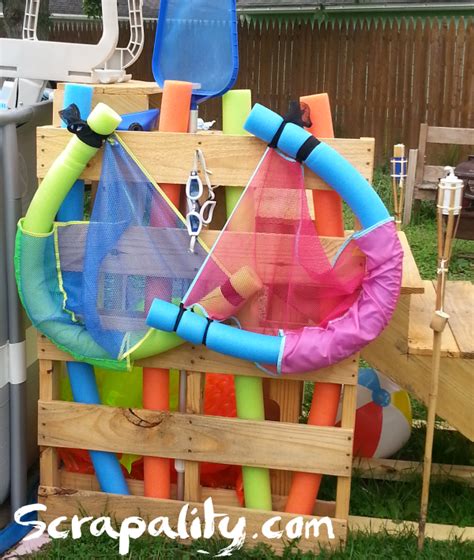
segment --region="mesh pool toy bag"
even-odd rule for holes
[[[337,253],[337,240],[319,238],[310,214],[304,182],[303,165],[286,157],[274,149],[268,148],[225,227],[218,238],[199,274],[183,301],[186,308],[199,302],[211,319],[224,320],[230,315],[236,315],[242,328],[264,334],[278,334],[281,329],[297,329],[309,325],[322,327],[345,312],[358,297],[365,271],[364,256],[353,242],[349,242]],[[229,303],[228,307],[214,306],[214,297],[220,292]]]
[[[199,245],[193,254],[188,249],[189,241],[186,226],[165,198],[152,184],[121,144],[117,143],[106,145],[101,177],[87,234],[83,279],[84,322],[89,332],[111,355],[121,359],[142,341],[148,330],[145,322],[147,309],[153,297],[161,297],[168,301],[179,301],[188,288],[205,256],[205,250]],[[152,212],[154,227],[149,226]]]
[[[127,356],[146,339],[149,330],[145,322],[148,308],[153,298],[159,297],[168,301],[180,301],[203,262],[207,252],[199,242],[193,254],[188,250],[189,238],[184,220],[119,139],[115,137],[105,144],[101,174],[90,222],[55,224],[53,232],[42,237],[31,237],[20,228],[17,243],[17,275],[24,305],[34,325],[61,348],[71,353],[81,361],[116,369],[129,367]],[[42,304],[45,283],[48,287],[49,304]],[[149,226],[152,212],[154,227]]]

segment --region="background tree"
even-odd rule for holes
[[[3,0],[3,12],[4,16],[3,21],[3,29],[0,29],[1,34],[7,37],[16,38],[21,38],[26,1],[24,0]],[[37,31],[39,39],[47,39],[49,32],[49,0],[41,0]]]

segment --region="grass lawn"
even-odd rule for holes
[[[408,560],[472,560],[474,556],[474,543],[454,541],[444,542],[428,540],[422,553],[417,553],[416,537],[409,533],[393,537],[381,534],[377,535],[360,533],[349,537],[346,549],[331,552],[322,550],[319,554],[300,552],[289,546],[281,558],[288,560]],[[129,555],[125,557],[119,556],[117,543],[103,537],[93,538],[89,536],[77,541],[71,539],[57,540],[42,552],[25,557],[25,559],[76,560],[116,559],[125,558],[132,560],[195,560],[212,557],[225,545],[221,542],[196,541],[190,548],[177,544],[170,540],[160,538],[152,539],[148,537],[132,542]],[[266,547],[260,546],[253,549],[239,550],[230,557],[234,560],[271,560],[277,557]],[[209,556],[201,554],[202,549],[210,552]]]
[[[474,543],[427,541],[423,553],[417,553],[416,536],[408,533],[395,537],[385,534],[375,535],[358,533],[350,535],[346,550],[331,552],[323,551],[319,554],[303,554],[289,547],[282,558],[308,560],[316,558],[323,560],[370,560],[374,559],[407,560],[470,560],[474,559]],[[390,482],[365,479],[354,476],[351,497],[351,514],[365,516],[418,521],[421,481],[420,476],[404,482]],[[474,526],[474,492],[467,485],[455,482],[433,483],[430,495],[429,522],[466,526]],[[433,279],[436,273],[436,219],[433,204],[423,204],[416,220],[405,230],[423,279]],[[117,543],[107,538],[93,538],[89,536],[77,541],[69,539],[55,541],[43,551],[29,558],[78,559],[120,558]],[[129,558],[135,560],[168,560],[175,559],[190,560],[204,557],[198,549],[217,552],[223,545],[218,543],[196,542],[190,547],[185,547],[168,540],[143,538],[132,543]],[[474,446],[460,434],[441,430],[436,432],[434,450],[434,461],[440,463],[474,465]],[[461,253],[474,253],[474,243],[456,240],[450,272],[450,279],[474,280],[474,261],[464,258]],[[411,440],[396,454],[399,459],[422,460],[424,443],[424,428],[413,429]],[[375,175],[374,185],[388,207],[392,209],[390,176],[379,169]],[[263,546],[255,549],[236,552],[232,555],[233,559],[250,559],[261,560],[277,558],[274,554]],[[320,499],[335,499],[335,478],[325,477],[320,492]],[[311,400],[312,388],[309,384],[305,389],[304,407],[302,417],[303,422]],[[413,400],[414,418],[424,418],[426,411],[424,406]],[[352,218],[346,208],[346,227],[352,227]]]

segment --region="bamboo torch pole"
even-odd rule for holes
[[[404,201],[405,182],[407,171],[407,160],[405,156],[405,148],[404,144],[395,144],[393,150],[393,156],[391,160],[392,171],[391,175],[392,181],[393,201],[395,220],[397,229],[401,229],[401,223]]]
[[[432,318],[430,326],[433,331],[432,373],[431,374],[424,457],[418,543],[419,550],[423,549],[428,507],[434,433],[439,380],[442,334],[450,316],[444,310],[444,304],[448,267],[451,256],[453,240],[458,226],[462,203],[463,181],[457,178],[452,167],[444,167],[448,175],[440,181],[438,189],[437,216],[438,251],[438,261],[435,311]]]

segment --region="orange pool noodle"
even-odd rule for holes
[[[160,113],[159,132],[188,132],[192,90],[192,84],[188,82],[166,80],[164,84]],[[169,411],[169,370],[158,368],[143,368],[143,405],[145,409],[164,411]],[[166,458],[150,457],[144,457],[144,495],[148,497],[167,499],[171,498],[170,469],[170,460]],[[149,281],[147,287],[147,305],[151,305],[153,294],[166,293],[169,281],[156,278]],[[174,205],[179,208],[179,202],[181,187],[175,184],[161,184],[160,186]],[[152,226],[157,223],[158,216],[155,217],[152,207],[150,221]]]
[[[286,504],[285,511],[289,513],[307,515],[312,515],[322,478],[321,474],[303,473],[298,472],[293,474],[292,482],[288,499]],[[323,383],[315,383],[312,403],[308,420],[308,425],[327,426],[334,426],[336,422],[337,412],[340,399],[341,390],[341,386],[337,384]]]
[[[166,80],[164,83],[161,104],[159,126],[159,131],[164,132],[187,132],[189,125],[189,118],[193,85],[189,82],[170,80]]]
[[[319,191],[313,190],[313,201],[318,235],[344,237],[344,230],[342,207],[342,201],[338,194],[333,191]],[[315,383],[312,402],[308,420],[308,425],[329,426],[335,426],[341,391],[341,386],[337,384],[323,383]],[[302,473],[294,473],[285,511],[289,513],[311,515],[313,512],[322,477],[320,474]],[[318,138],[333,138],[334,134],[328,94],[318,94],[301,97],[300,101],[305,103],[309,106],[312,125],[308,130]]]
[[[337,193],[331,190],[327,191],[313,190],[313,202],[315,209],[315,222],[317,231],[319,235],[340,237],[344,236],[343,213],[342,199]],[[307,104],[310,110],[310,114],[312,125],[307,130],[318,138],[334,138],[334,132],[329,98],[327,93],[323,93],[300,97],[300,102]]]
[[[206,310],[210,316],[228,317],[236,313],[245,303],[249,298],[262,288],[262,282],[255,272],[248,266],[244,266],[228,278],[226,283],[214,289],[199,302]],[[236,305],[235,298],[229,298],[228,293],[232,295],[237,295],[240,301]]]
[[[192,92],[192,84],[188,82],[169,80],[165,80],[163,89],[158,130],[161,132],[188,132]],[[181,189],[179,185],[174,185],[162,184],[161,187],[174,205],[179,209],[179,201]]]

